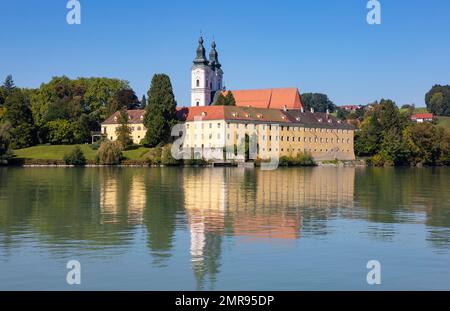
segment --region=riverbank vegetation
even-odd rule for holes
[[[300,152],[302,153],[299,153],[295,156],[284,156],[280,158],[279,162],[279,166],[287,167],[294,166],[316,166],[314,159],[310,153],[304,152],[306,153]]]
[[[410,121],[410,113],[407,111],[401,111],[392,100],[382,100],[378,103],[373,104],[371,109],[367,111],[361,124],[360,130],[356,133],[355,140],[355,151],[357,156],[368,157],[368,163],[375,166],[423,165],[450,165],[450,131],[444,128],[431,123],[414,123]]]

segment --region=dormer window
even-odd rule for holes
[[[296,121],[300,122],[299,121],[302,119],[300,117],[296,117]]]
[[[250,114],[246,113],[245,116],[246,118],[250,118]]]
[[[238,113],[234,112],[232,114],[233,117],[237,117],[238,115]]]
[[[207,114],[206,112],[202,112],[201,114],[204,118]]]
[[[319,122],[321,123],[323,121],[322,118],[319,118],[318,121]]]
[[[260,120],[261,118],[262,120],[263,116],[262,114],[258,114],[257,116]]]

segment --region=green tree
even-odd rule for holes
[[[236,104],[236,102],[233,94],[231,91],[227,91],[225,96],[223,93],[220,93],[213,105],[218,106],[235,106]]]
[[[49,121],[46,126],[47,140],[50,144],[56,145],[63,144],[72,144],[76,143],[75,137],[77,130],[76,124],[68,120],[57,119],[59,120]]]
[[[225,105],[230,106],[235,106],[236,104],[236,103],[233,93],[230,91],[228,91],[225,97]]]
[[[140,109],[145,109],[147,105],[147,99],[145,95],[143,95],[140,103]]]
[[[66,164],[71,165],[81,166],[86,164],[86,159],[80,147],[78,146],[76,146],[72,151],[64,156],[64,160]]]
[[[401,134],[404,128],[410,123],[408,113],[401,113],[393,100],[383,99],[379,102],[371,104],[372,109],[367,112],[361,124],[361,128],[355,135],[355,153],[359,156],[373,156],[378,154],[381,161],[384,159],[387,163],[400,164],[404,159],[404,154],[399,154],[397,159],[392,153],[395,148],[403,152],[405,148],[404,142]],[[401,145],[394,146],[395,143],[399,143]]]
[[[14,83],[12,75],[8,75],[5,80],[3,84],[2,88],[6,93],[6,95],[8,95],[16,88]]]
[[[410,151],[410,164],[416,164],[421,163],[425,165],[430,165],[445,164],[449,163],[450,151],[450,131],[442,127],[439,127],[425,121],[424,123],[412,124],[404,130],[404,137],[407,145]]]
[[[427,110],[432,113],[439,116],[450,116],[450,85],[434,85],[430,91],[425,95],[425,101],[427,106]]]
[[[114,100],[114,96],[121,90],[130,89],[128,82],[121,80],[116,79],[98,78],[93,78],[91,79],[83,79],[86,84],[86,91],[84,95],[84,100],[88,113],[92,115],[99,123],[106,119],[109,115],[107,109],[109,103]]]
[[[348,111],[347,110],[338,108],[337,111],[337,118],[341,120],[345,120],[349,117],[351,113]]]
[[[2,90],[4,89],[0,87],[0,107],[2,107],[3,106],[6,99],[6,94],[4,90]]]
[[[397,128],[390,128],[384,133],[379,154],[383,160],[385,165],[403,165],[408,164],[409,151],[405,142],[402,135],[401,131]]]
[[[11,137],[10,133],[11,127],[10,123],[8,122],[2,122],[4,123],[0,123],[0,165],[2,161],[7,160],[10,158],[11,154],[10,148],[9,148]]]
[[[388,131],[394,128],[399,129],[403,129],[401,128],[405,125],[401,119],[398,107],[396,105],[392,100],[388,100],[382,99],[379,104],[381,107],[381,113],[380,117],[382,130],[384,131]]]
[[[317,112],[325,112],[328,110],[333,113],[337,108],[335,104],[330,100],[326,94],[316,93],[306,93],[301,96],[303,106],[308,110],[312,108]]]
[[[147,128],[147,132],[144,141],[145,144],[152,147],[168,142],[170,140],[171,130],[172,126],[176,123],[176,103],[170,79],[166,74],[157,74],[153,77],[148,94],[148,102],[144,119],[144,124]]]
[[[131,129],[129,126],[129,117],[127,111],[127,110],[124,106],[120,111],[119,117],[118,119],[120,124],[117,128],[116,131],[117,139],[122,145],[123,149],[127,150],[126,149],[133,145],[133,141],[131,135]]]
[[[378,152],[380,148],[381,136],[381,132],[382,128],[380,122],[375,114],[371,114],[362,122],[360,131],[357,131],[355,135],[355,153],[359,156],[373,156]]]
[[[5,103],[6,111],[3,118],[10,123],[11,127],[11,149],[18,149],[33,146],[36,142],[35,129],[32,114],[29,105],[28,98],[24,96],[21,90],[17,89],[13,89],[9,95]]]
[[[114,142],[108,141],[104,141],[101,145],[98,151],[98,159],[100,164],[105,165],[116,165],[120,164],[121,160],[122,160],[123,156],[122,152],[123,148],[120,142],[116,141]]]
[[[122,89],[124,90],[119,90],[108,103],[107,106],[107,115],[111,115],[117,111],[118,111],[125,107],[127,109],[134,109],[138,108],[139,104],[139,101],[135,93],[132,89]]]
[[[100,78],[79,78],[74,80],[64,77],[55,77],[47,83],[41,85],[39,89],[35,90],[31,90],[29,95],[34,119],[39,131],[39,137],[44,144],[46,141],[45,127],[48,122],[60,119],[66,119],[76,123],[78,129],[75,141],[81,143],[90,142],[90,132],[99,130],[101,122],[110,115],[110,110],[115,112],[116,107],[126,106],[130,108],[134,108],[136,104],[137,100],[133,90],[129,87],[128,82],[116,79]]]
[[[123,148],[121,143],[117,141],[105,141],[105,142],[101,144],[99,149],[98,150],[98,159],[100,164],[105,165],[115,165],[119,164],[122,160],[123,156],[122,152]]]

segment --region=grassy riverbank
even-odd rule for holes
[[[40,145],[32,147],[13,151],[15,157],[19,159],[42,160],[63,160],[65,154],[67,154],[73,150],[75,146],[79,146],[81,149],[86,159],[90,161],[94,161],[96,157],[97,151],[92,149],[90,145]],[[149,149],[144,147],[140,147],[133,150],[128,150],[123,152],[124,157],[129,160],[144,160],[147,153],[148,153]]]

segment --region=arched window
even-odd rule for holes
[[[200,81],[198,78],[196,81],[196,87],[200,87]]]

